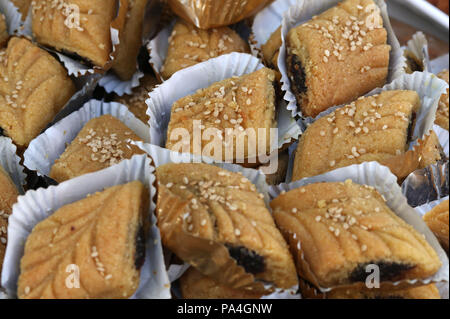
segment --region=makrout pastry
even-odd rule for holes
[[[135,133],[118,119],[110,115],[105,115],[90,120],[83,128],[52,167],[49,176],[59,183],[85,174],[94,172],[108,167],[117,164],[123,160],[131,158],[134,155],[144,153],[136,146],[131,144],[131,141],[143,141]]]
[[[126,81],[131,79],[136,70],[137,59],[142,42],[143,21],[144,19],[145,11],[148,0],[127,0],[122,2],[122,5],[126,5],[127,9],[122,11],[122,16],[120,18],[120,23],[119,38],[120,42],[117,48],[117,52],[115,58],[112,69],[122,80]]]
[[[258,280],[272,284],[279,288],[289,289],[297,284],[297,277],[294,264],[286,243],[276,227],[273,219],[265,205],[262,195],[257,192],[254,185],[240,174],[234,173],[206,164],[167,164],[157,168],[158,194],[156,211],[163,244],[180,258],[194,266],[203,274],[230,288],[237,289],[246,289],[248,285],[237,280],[242,277],[237,270],[232,270],[237,265],[241,266],[239,270],[252,275]]]
[[[435,284],[431,284],[412,288],[399,289],[399,290],[384,291],[380,289],[360,289],[344,288],[331,290],[330,292],[322,293],[313,286],[304,280],[300,280],[300,290],[303,298],[308,299],[441,299],[439,291]]]
[[[390,167],[395,165],[389,162],[399,156],[404,156],[407,151],[414,127],[415,115],[422,106],[418,94],[414,91],[407,91],[395,90],[393,91],[385,91],[378,95],[361,98],[327,116],[321,118],[309,126],[301,138],[296,152],[293,171],[293,180],[298,180],[306,177],[315,176],[339,168],[370,161],[377,161]],[[435,150],[436,156],[439,156],[439,151]],[[433,139],[436,143],[438,139]],[[433,149],[429,150],[433,154]]]
[[[6,23],[6,20],[4,15],[0,13],[0,48],[4,46],[6,44],[9,37],[8,31]]]
[[[442,202],[442,203],[435,207],[424,216],[424,220],[428,226],[432,231],[435,235],[444,249],[449,253],[449,200],[447,200]]]
[[[8,174],[0,164],[0,273],[1,273],[7,242],[8,219],[12,211],[12,207],[16,202],[19,195],[16,187]]]
[[[229,160],[248,158],[257,156],[261,150],[266,153],[270,152],[271,146],[270,129],[276,127],[276,97],[274,86],[275,72],[266,67],[252,73],[238,77],[230,78],[213,84],[207,88],[199,90],[194,94],[185,97],[175,102],[172,107],[166,145],[167,149],[184,152],[185,146],[180,147],[180,137],[177,131],[181,128],[189,132],[191,153],[200,154],[204,151],[206,145],[222,146],[222,157],[213,149],[207,154],[212,157]],[[204,133],[208,131],[214,135],[202,140],[199,146],[194,139],[194,130],[202,129]],[[237,144],[244,145],[244,148],[236,148]],[[258,132],[258,128],[266,130]],[[265,142],[265,146],[258,144]]]
[[[278,61],[279,51],[282,44],[281,33],[281,25],[277,30],[273,32],[268,40],[262,47],[262,52],[265,63],[272,68],[278,70]]]
[[[274,199],[271,204],[276,222],[289,244],[296,263],[299,276],[317,287],[342,287],[360,284],[364,286],[368,275],[365,268],[369,265],[375,265],[379,268],[380,284],[383,289],[383,283],[414,279],[425,279],[435,274],[441,266],[438,256],[422,235],[396,215],[386,204],[384,198],[372,187],[355,184],[350,180],[340,183],[335,182],[310,184],[290,191]]]
[[[241,289],[233,289],[218,283],[213,279],[202,274],[191,266],[183,275],[180,279],[180,283],[181,297],[184,299],[260,299],[263,295],[259,293],[248,291]]]
[[[26,147],[53,119],[75,93],[75,87],[64,68],[53,56],[24,38],[12,37],[6,49],[0,49],[0,126],[9,137],[20,147]]]
[[[449,90],[448,87],[446,93],[442,95],[439,104],[438,109],[436,115],[436,119],[435,123],[443,128],[447,130],[449,130]],[[438,77],[449,83],[449,70],[445,70],[438,74]]]
[[[388,72],[390,46],[387,43],[387,32],[383,26],[383,22],[379,9],[372,0],[346,0],[299,26],[290,30],[286,39],[286,46],[287,52],[286,65],[291,84],[291,89],[297,99],[297,103],[304,116],[314,117],[331,106],[347,103],[372,90],[385,84]]]
[[[189,23],[182,20],[178,20],[169,39],[169,46],[167,56],[162,69],[161,73],[164,79],[168,79],[176,72],[180,70],[221,55],[233,52],[249,52],[248,44],[234,31],[228,27],[224,27],[207,30],[202,30]]]
[[[132,95],[124,95],[120,97],[116,97],[115,101],[124,105],[139,119],[144,123],[148,123],[150,117],[146,114],[148,107],[145,102],[149,97],[148,95],[158,83],[157,79],[152,75],[146,74],[140,81],[140,87],[133,89]]]
[[[32,32],[37,41],[41,44],[55,49],[64,53],[77,56],[96,66],[103,67],[109,61],[112,50],[111,34],[110,33],[111,24],[117,13],[117,0],[41,0],[32,2]]]
[[[93,194],[84,199],[62,207],[34,227],[26,242],[23,256],[21,260],[17,294],[20,299],[84,299],[89,298],[96,299],[105,298],[109,299],[128,298],[134,294],[139,285],[140,269],[144,262],[145,254],[145,238],[148,226],[149,192],[141,182],[136,181],[127,184],[111,187],[101,192]]]
[[[449,14],[449,1],[447,0],[428,0],[428,1],[437,7],[441,10],[448,14]]]

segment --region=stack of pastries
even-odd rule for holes
[[[100,111],[79,128],[70,143],[58,143],[58,157],[47,165],[46,177],[36,167],[26,168],[25,195],[20,199],[13,172],[0,164],[0,274],[5,256],[21,255],[16,269],[5,272],[17,274],[15,295],[22,299],[132,299],[142,285],[141,273],[154,271],[144,262],[152,248],[147,245],[150,234],[149,212],[153,206],[167,267],[185,264],[170,288],[174,299],[243,299],[280,298],[285,292],[300,298],[328,299],[441,299],[434,277],[445,263],[445,254],[435,249],[438,244],[449,254],[448,201],[442,200],[420,220],[422,227],[409,225],[374,187],[353,182],[326,181],[311,183],[308,178],[373,161],[388,168],[400,184],[411,174],[437,163],[449,162],[437,134],[431,131],[415,137],[429,119],[449,133],[448,87],[429,114],[422,115],[428,96],[423,97],[419,88],[371,91],[390,83],[395,55],[390,26],[378,0],[341,0],[285,31],[281,21],[256,49],[244,17],[267,4],[267,0],[226,0],[220,5],[208,0],[195,1],[204,11],[187,13],[187,1],[171,0],[167,22],[164,15],[159,24],[150,23],[152,0],[5,0],[14,4],[22,16],[22,29],[11,32],[10,15],[0,12],[0,135],[10,138],[23,165],[30,165],[27,150],[48,156],[48,149],[37,149],[34,141],[52,129],[56,120],[70,115],[91,99],[121,103],[120,114]],[[103,173],[113,171],[121,163],[146,154],[141,131],[131,126],[137,118],[152,134],[152,99],[171,99],[170,111],[162,112],[160,152],[152,152],[156,193],[139,181],[119,184],[74,200],[69,185],[89,173],[93,183],[103,183]],[[8,218],[30,201],[40,207],[34,190],[51,185],[63,191],[69,203],[39,217],[24,240],[22,253],[7,238],[16,238]],[[220,61],[226,55],[231,58],[228,66],[240,74],[199,86],[197,77],[182,78],[193,92],[181,95],[176,85],[162,94],[149,95],[161,85],[202,67],[210,60]],[[270,131],[288,125],[283,111],[288,101],[297,105],[288,119],[304,128],[301,135],[276,148]],[[203,155],[234,166],[175,162],[164,157],[165,151]],[[423,62],[408,54],[405,72],[412,76],[423,73]],[[74,264],[82,275],[81,285],[73,290],[66,282]],[[277,170],[263,175],[269,164],[253,160],[261,155],[277,157]],[[378,290],[367,287],[368,269],[379,269]],[[66,56],[91,70],[85,74],[76,74]],[[117,85],[113,89],[100,86],[101,80],[113,74]],[[251,53],[260,64],[254,68],[241,62]],[[422,234],[427,226],[437,239],[435,245]],[[210,132],[209,139],[195,139],[197,130]],[[31,34],[23,34],[25,18],[31,19]],[[156,68],[154,55],[162,54],[159,45],[167,46]],[[283,102],[281,88],[290,92],[292,100]],[[436,75],[448,84],[448,69]],[[189,133],[189,141],[180,139],[180,130]],[[281,194],[269,200],[268,185],[274,193]],[[0,160],[6,157],[8,150],[0,148]],[[245,141],[243,150],[235,146],[238,141]],[[429,1],[448,11],[440,1]],[[66,127],[63,134],[73,133],[73,127]],[[220,148],[207,148],[218,140]],[[157,47],[149,40],[157,35]]]

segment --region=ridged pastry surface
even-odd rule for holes
[[[449,200],[446,200],[434,208],[424,216],[424,220],[436,236],[444,249],[449,253]]]
[[[436,124],[447,130],[449,130],[449,89],[447,89],[446,93],[442,95],[439,104],[438,109],[436,115]],[[445,70],[438,74],[438,77],[449,83],[449,70]]]
[[[379,266],[381,282],[393,282],[406,279],[424,279],[436,273],[441,268],[441,263],[436,253],[421,234],[393,213],[386,204],[382,196],[372,187],[355,184],[349,180],[344,183],[317,183],[304,186],[281,195],[271,202],[276,223],[288,241],[295,259],[300,276],[317,286],[324,287],[350,286],[360,282],[364,283],[368,275],[365,268],[368,264],[375,264]]]
[[[314,176],[342,167],[373,161],[383,162],[392,158],[403,154],[407,151],[409,140],[409,131],[413,126],[414,115],[419,109],[421,104],[418,94],[414,91],[397,91],[384,91],[379,95],[361,98],[347,106],[337,110],[329,115],[319,119],[309,126],[301,138],[296,152],[293,173],[293,180],[299,180],[305,177]]]
[[[174,237],[178,236],[178,232],[184,232],[194,237],[204,239],[224,245],[228,250],[231,257],[249,273],[253,274],[256,278],[274,284],[278,287],[288,289],[297,284],[297,277],[294,264],[286,243],[276,227],[273,219],[265,205],[262,195],[258,194],[254,185],[240,174],[234,173],[206,164],[167,164],[157,168],[158,192],[157,215],[163,243],[177,255],[179,247],[172,245]]]
[[[298,104],[304,115],[314,117],[331,106],[340,105],[351,101],[377,87],[382,87],[385,83],[388,73],[390,47],[387,43],[387,32],[384,28],[379,8],[375,4],[373,0],[348,0],[339,3],[334,7],[318,15],[311,20],[297,27],[290,30],[286,40],[288,73],[291,79],[291,87],[297,99]]]
[[[116,186],[91,195],[84,199],[62,207],[46,219],[36,225],[26,241],[24,254],[21,260],[21,272],[18,283],[18,297],[22,299],[94,299],[103,298],[114,299],[127,298],[133,295],[139,285],[140,269],[143,263],[146,221],[148,215],[149,195],[144,185],[138,181]],[[75,265],[79,268],[78,278],[72,267],[67,271],[69,265]],[[79,288],[75,286],[78,280]]]
[[[116,0],[41,0],[32,2],[32,32],[38,43],[54,48],[65,53],[77,55],[95,65],[102,67],[108,62],[112,47],[110,30],[112,22],[116,14]]]
[[[276,104],[275,90],[273,84],[275,77],[275,72],[266,67],[252,73],[238,77],[231,78],[215,83],[207,88],[199,90],[194,94],[185,97],[175,102],[172,107],[170,123],[168,129],[166,148],[176,151],[181,151],[187,148],[191,153],[229,160],[242,159],[259,155],[261,150],[266,154],[270,152],[271,144],[270,129],[276,127]],[[185,129],[191,142],[185,148],[176,129]],[[211,144],[216,145],[218,148],[222,147],[221,157],[214,149],[208,150],[207,146]],[[198,133],[200,129],[204,137],[201,141],[194,139],[194,128]],[[238,141],[244,141],[242,154],[237,153],[237,147]],[[251,134],[246,135],[247,128],[253,131],[256,138],[250,138]],[[262,134],[258,133],[258,128],[265,129]],[[209,129],[209,133],[215,133],[211,137],[206,135]],[[260,140],[266,145],[259,145]],[[194,123],[194,121],[201,121],[201,123]]]
[[[234,31],[228,27],[223,27],[206,30],[198,29],[193,25],[180,19],[175,25],[169,40],[169,46],[167,56],[161,73],[164,79],[168,79],[176,72],[180,70],[221,55],[236,52],[249,53],[249,48],[247,43]]]
[[[9,41],[6,49],[0,49],[0,127],[4,129],[7,135],[12,138],[15,144],[21,147],[26,147],[53,119],[75,93],[75,87],[63,66],[52,56],[47,52],[23,38],[12,37]]]
[[[13,182],[10,177],[2,167],[0,164],[0,274],[1,272],[7,244],[7,239],[8,219],[12,211],[12,207],[16,202],[19,194]]]
[[[108,114],[90,120],[82,129],[60,157],[55,162],[51,169],[49,176],[58,182],[62,182],[85,174],[95,172],[113,165],[117,164],[123,160],[131,158],[134,155],[144,153],[136,146],[131,144],[131,141],[143,141],[134,132],[118,119]]]

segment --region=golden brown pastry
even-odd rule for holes
[[[428,226],[432,231],[435,235],[444,249],[449,253],[449,200],[446,200],[434,208],[424,216],[424,220]]]
[[[49,176],[59,183],[86,174],[101,170],[118,163],[125,159],[129,159],[134,155],[144,153],[136,146],[131,144],[131,141],[143,141],[136,134],[118,119],[108,114],[91,120],[87,123],[60,157],[55,162],[51,169]]]
[[[8,29],[7,30],[6,20],[4,15],[0,13],[0,48],[4,46],[7,42],[9,38]]]
[[[209,29],[214,27],[231,25],[255,14],[259,11],[266,5],[272,1],[270,0],[248,0],[244,1],[240,0],[225,0],[221,1],[213,0],[168,0],[171,9],[179,16],[186,20],[196,24],[199,27],[203,29]]]
[[[147,112],[148,107],[145,102],[149,97],[148,95],[158,83],[157,79],[152,75],[147,74],[139,81],[141,82],[139,87],[134,89],[131,95],[125,95],[121,97],[116,97],[115,101],[124,105],[139,119],[144,123],[148,123],[149,119],[150,119],[146,112]]]
[[[447,130],[449,130],[449,90],[447,87],[447,92],[441,96],[441,97],[436,115],[436,119],[435,123],[443,128]],[[438,77],[444,80],[448,83],[449,83],[449,70],[445,70],[438,74]]]
[[[25,20],[28,14],[29,10],[32,0],[11,0],[16,7],[17,7],[19,11],[22,15],[22,20]]]
[[[12,212],[12,207],[16,202],[19,195],[16,187],[8,174],[0,164],[0,274],[2,269],[3,261],[6,249],[7,241],[8,218]]]
[[[355,184],[350,179],[343,183],[317,183],[298,188],[281,195],[272,201],[271,205],[276,222],[291,247],[300,277],[311,283],[316,287],[339,287],[364,286],[368,275],[366,267],[372,264],[379,266],[380,282],[382,289],[389,282],[412,279],[425,279],[435,274],[441,266],[438,256],[422,235],[396,215],[386,204],[384,198],[372,187]],[[396,289],[404,288],[400,284]]]
[[[26,147],[53,119],[75,93],[75,87],[64,68],[55,58],[26,39],[14,37],[10,39],[6,49],[0,49],[0,126],[9,137],[20,147]]]
[[[449,1],[447,0],[428,0],[428,1],[437,7],[441,10],[448,14],[449,14]]]
[[[261,294],[240,289],[233,289],[218,283],[215,280],[203,275],[193,267],[190,267],[180,279],[180,287],[183,300],[184,299],[260,299],[263,295]]]
[[[22,299],[104,299],[128,298],[134,294],[139,285],[140,269],[144,262],[145,254],[145,238],[148,227],[149,192],[141,182],[135,181],[127,184],[115,186],[91,195],[84,199],[62,207],[34,227],[26,242],[24,254],[21,260],[21,272],[18,282],[18,297]],[[66,285],[68,276],[75,273],[73,268],[67,271],[69,265],[77,265],[79,272],[79,288],[70,288]],[[75,286],[76,278],[72,278],[71,284]]]
[[[167,164],[157,168],[158,194],[156,211],[163,244],[180,258],[193,266],[203,274],[232,289],[248,289],[253,288],[254,279],[247,274],[251,274],[258,280],[273,284],[279,288],[289,289],[298,283],[294,264],[285,241],[276,227],[273,219],[265,205],[262,195],[258,194],[254,185],[240,174],[234,173],[207,164]]]
[[[304,280],[300,280],[300,286],[302,297],[308,299],[441,299],[439,291],[435,284],[431,284],[412,288],[409,288],[392,291],[384,291],[376,288],[368,290],[347,288],[335,289],[327,293],[322,293],[313,286]]]
[[[32,2],[32,27],[33,35],[40,44],[54,48],[59,51],[70,54],[75,54],[93,64],[103,68],[109,60],[112,49],[111,36],[110,32],[111,24],[117,13],[116,0],[40,0]]]
[[[275,31],[274,31],[268,40],[262,47],[262,52],[265,63],[272,68],[278,70],[278,57],[280,48],[282,44],[281,33],[281,26]]]
[[[169,46],[167,56],[161,71],[162,77],[166,79],[170,78],[174,73],[180,70],[221,55],[233,52],[244,52],[249,53],[249,48],[247,43],[234,31],[228,27],[206,30],[202,30],[182,20],[178,20],[169,39]]]
[[[233,160],[254,157],[262,146],[258,145],[258,139],[265,140],[265,148],[267,155],[271,149],[270,129],[276,127],[276,118],[275,105],[276,101],[274,85],[275,75],[274,71],[267,68],[263,68],[252,73],[239,77],[234,77],[215,83],[207,88],[198,90],[195,94],[185,97],[175,102],[172,107],[170,123],[168,129],[166,148],[176,151],[181,151],[180,142],[180,137],[177,132],[178,127],[188,130],[191,139],[190,146],[191,153],[201,153],[207,145],[216,142],[223,147],[221,159]],[[194,146],[194,121],[200,121],[201,128],[205,131],[209,129],[215,136],[209,140],[202,140],[201,147]],[[235,148],[239,141],[244,141],[244,154],[236,154],[240,148]],[[256,137],[250,135],[246,136],[247,129],[251,129]],[[212,149],[208,156],[219,157]],[[263,136],[259,135],[258,128],[264,128]]]
[[[120,42],[118,47],[116,48],[117,52],[115,58],[112,69],[118,75],[121,80],[126,81],[131,79],[136,70],[137,63],[137,59],[142,42],[143,21],[148,0],[122,0],[121,5],[127,6],[127,9],[121,11],[123,16],[120,17],[120,22],[121,24],[119,32],[119,38]]]
[[[286,65],[291,84],[292,91],[296,97],[298,105],[304,116],[316,117],[320,113],[332,106],[347,103],[377,87],[384,86],[388,73],[390,47],[387,43],[387,32],[384,28],[379,8],[375,4],[373,0],[347,0],[317,16],[308,22],[290,30],[286,40],[287,56]]]
[[[378,95],[361,98],[347,106],[337,110],[329,115],[321,118],[309,126],[301,138],[296,152],[292,177],[294,181],[305,177],[314,176],[339,168],[370,161],[377,161],[384,164],[399,156],[403,156],[407,151],[413,129],[415,116],[421,105],[418,94],[414,91],[385,91]]]

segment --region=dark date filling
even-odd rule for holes
[[[247,273],[256,274],[263,272],[265,269],[265,262],[263,257],[257,254],[257,253],[242,246],[233,246],[230,244],[225,244],[228,250],[231,257],[236,260],[237,264],[243,267]]]
[[[287,66],[289,77],[291,81],[291,88],[295,95],[298,101],[301,95],[307,92],[306,81],[306,74],[304,70],[303,66],[298,56],[294,54],[288,54],[287,61]],[[297,102],[300,103],[300,101]]]
[[[423,66],[416,61],[417,60],[411,57],[412,56],[407,56],[407,63],[412,71],[412,72],[416,72],[417,71],[419,72],[423,71]]]
[[[416,266],[406,264],[402,264],[393,262],[368,262],[370,263],[361,264],[356,268],[352,272],[349,277],[351,282],[365,282],[367,278],[370,273],[367,273],[366,270],[367,266],[374,264],[379,267],[380,275],[380,281],[389,281],[395,279],[405,272],[411,270]]]
[[[145,236],[144,227],[140,225],[136,234],[135,243],[136,250],[135,251],[135,267],[136,269],[140,269],[144,263],[145,259]]]

